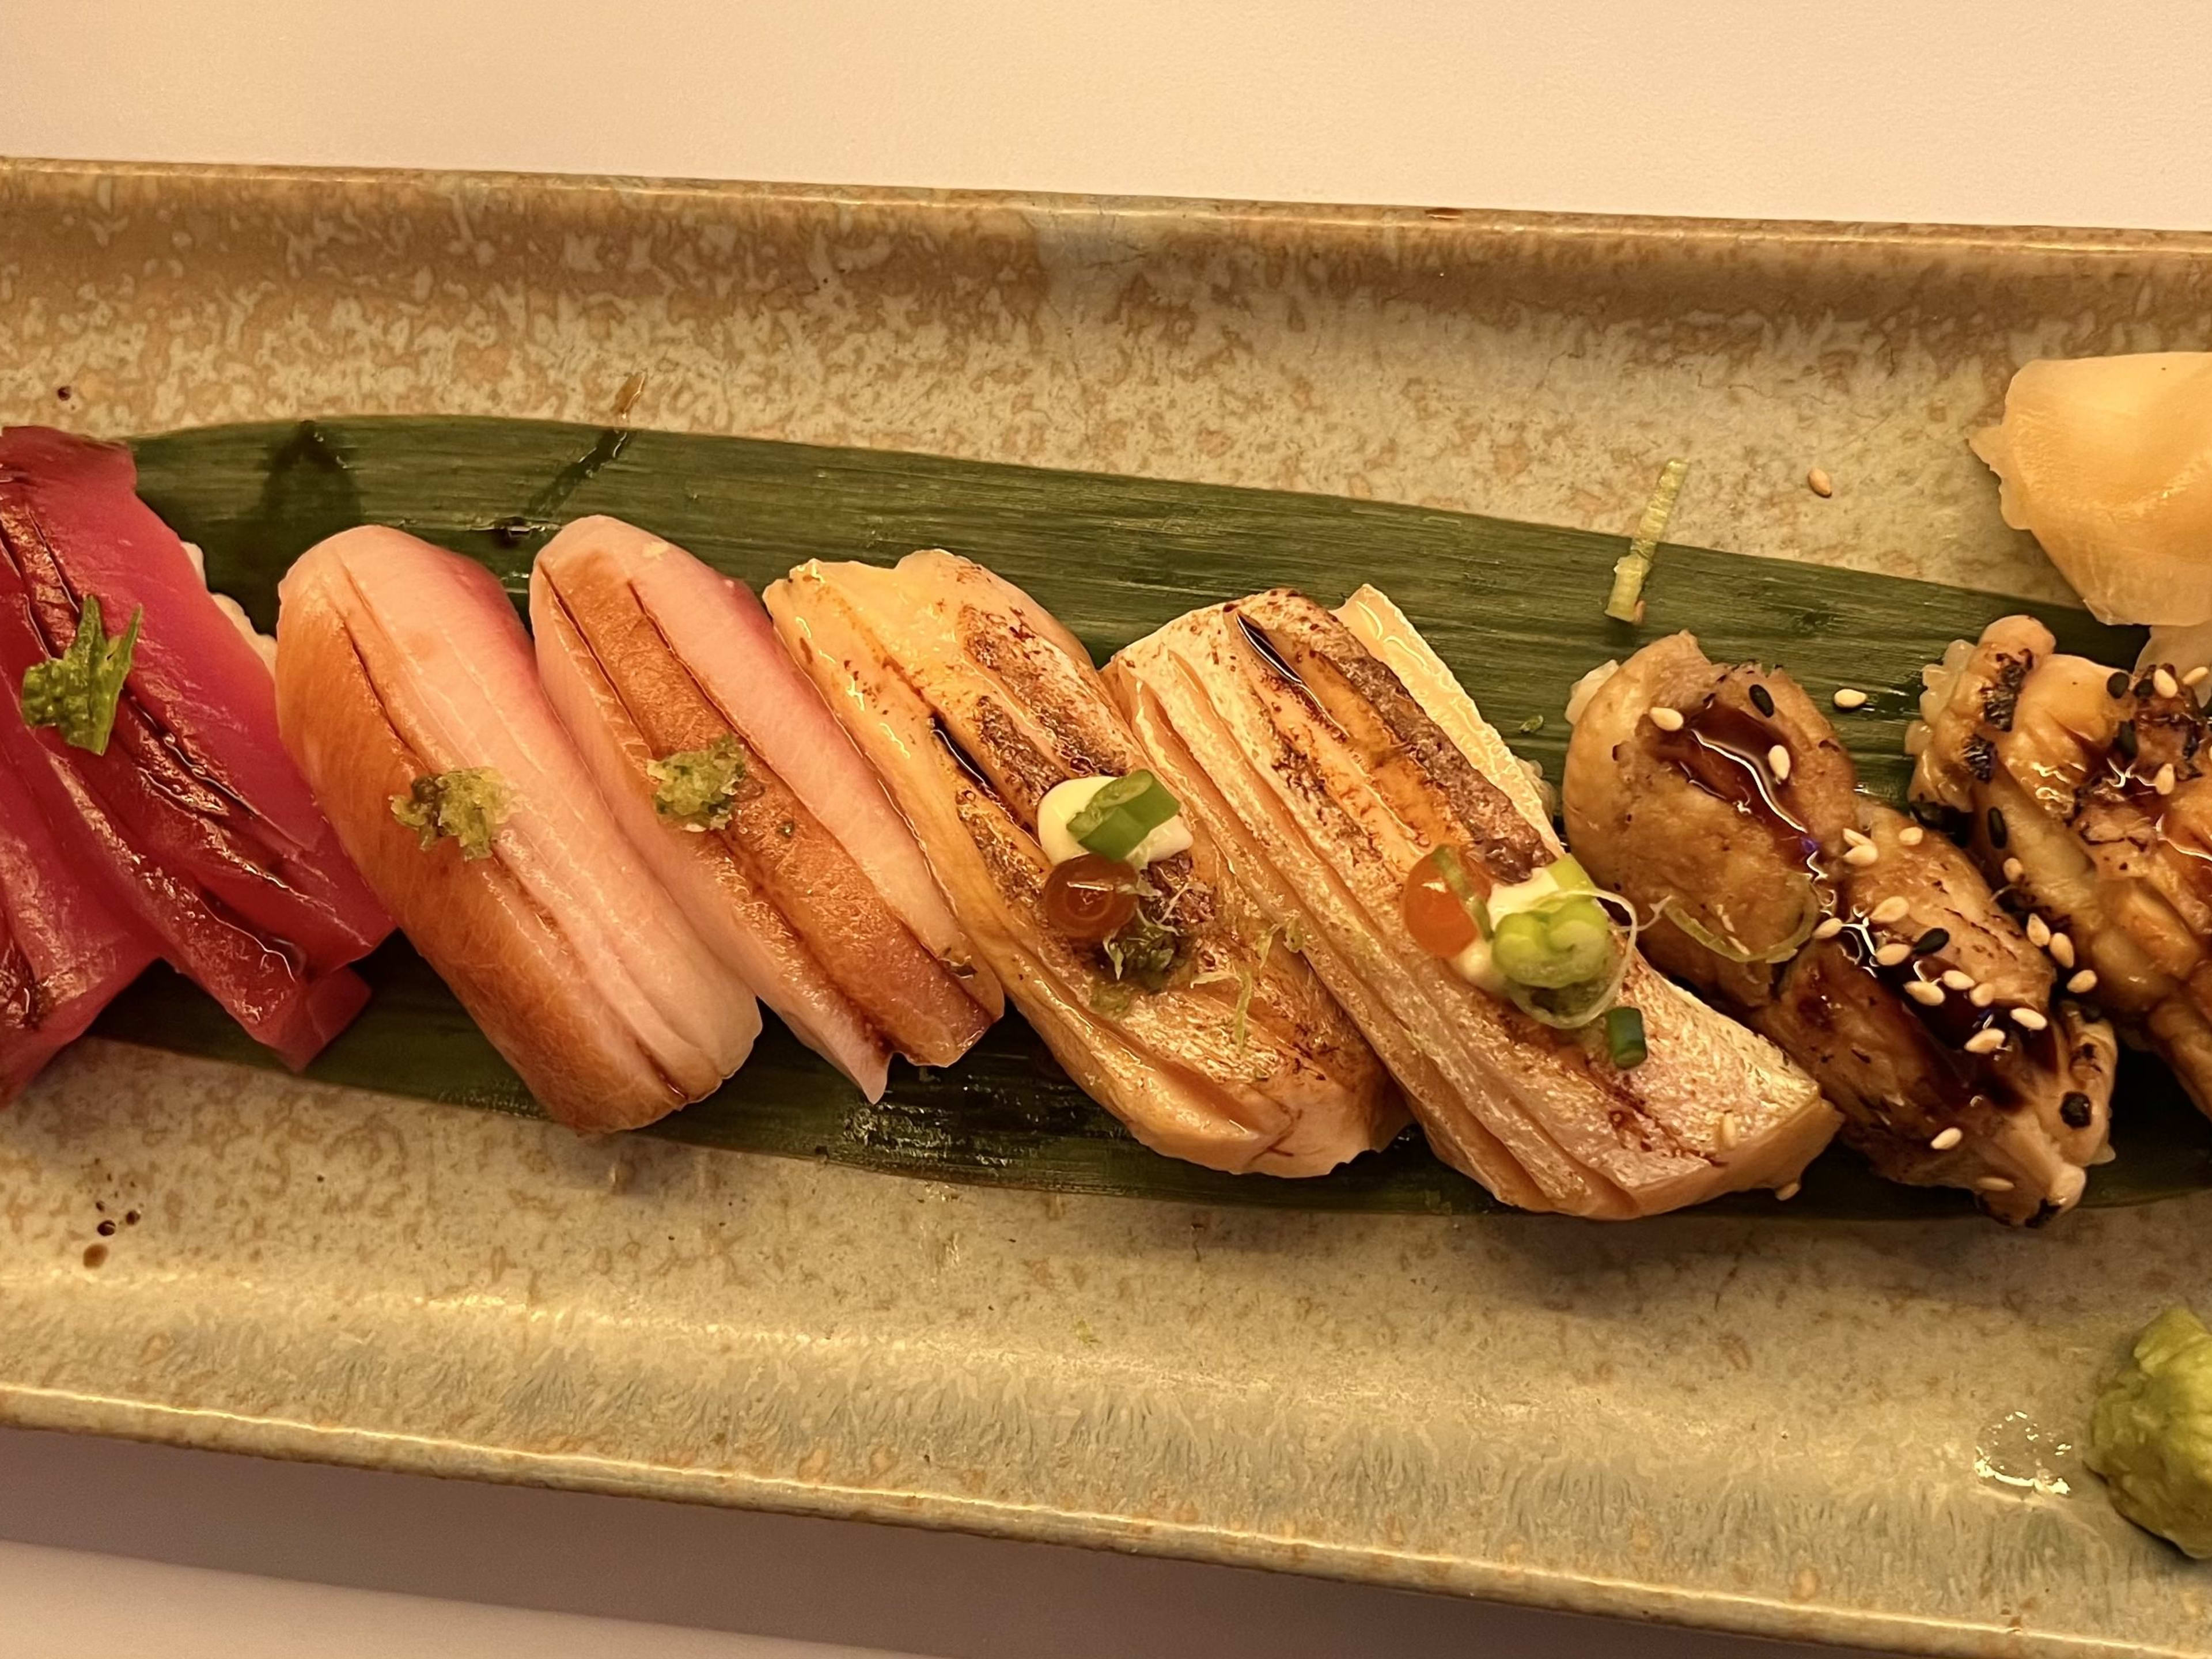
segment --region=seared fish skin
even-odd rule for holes
[[[2192,695],[2166,671],[2122,672],[2057,650],[2051,633],[2032,617],[2013,616],[1992,623],[1976,644],[1955,643],[1942,664],[1928,670],[1912,791],[1916,802],[1962,822],[1970,853],[2014,902],[2060,939],[2075,967],[2094,975],[2082,993],[2116,1016],[2129,1036],[2162,1055],[2200,1109],[2212,1114],[2212,781],[2205,771],[2207,723]]]
[[[1184,942],[1165,988],[1146,992],[1118,981],[1102,947],[1071,941],[1046,921],[1042,896],[1050,866],[1036,838],[1038,804],[1067,778],[1123,773],[1153,763],[1115,710],[1083,647],[1027,595],[972,562],[934,550],[911,555],[894,568],[812,561],[763,595],[782,638],[890,787],[959,918],[988,965],[1073,1079],[1154,1150],[1218,1169],[1287,1176],[1317,1175],[1389,1141],[1404,1124],[1403,1107],[1375,1056],[1201,828],[1190,851],[1152,865],[1146,873],[1158,902]]]
[[[1301,594],[1278,589],[1190,613],[1116,654],[1107,678],[1170,783],[1260,887],[1265,902],[1304,933],[1308,957],[1395,1073],[1437,1155],[1518,1206],[1613,1219],[1655,1213],[1746,1187],[1790,1183],[1833,1133],[1834,1118],[1812,1084],[1777,1050],[1632,961],[1621,999],[1644,1013],[1650,1055],[1638,1068],[1617,1069],[1580,1034],[1556,1031],[1468,982],[1415,945],[1400,915],[1408,873],[1437,847],[1451,847],[1502,884],[1522,881],[1560,854],[1534,785],[1443,665],[1386,597],[1364,587],[1337,614]]]
[[[969,1049],[1003,1009],[1003,996],[988,974],[980,972],[911,836],[810,681],[792,664],[755,596],[678,547],[623,521],[597,516],[571,522],[537,556],[531,580],[531,609],[540,678],[619,823],[714,952],[808,1044],[839,1066],[872,1102],[882,1097],[893,1052],[923,1065],[948,1066]],[[713,752],[719,744],[740,770],[720,824],[669,823],[657,811],[652,766],[673,754]]]
[[[1565,777],[1565,819],[1571,844],[1591,872],[1655,917],[1643,938],[1652,961],[1712,995],[1805,1066],[1846,1116],[1842,1135],[1890,1180],[1966,1188],[1989,1212],[2009,1222],[2043,1222],[2075,1203],[2105,1144],[2116,1045],[2109,1028],[2070,1001],[2054,1002],[2054,966],[1997,904],[1970,860],[1949,842],[1856,793],[1856,770],[1823,715],[1790,677],[1750,665],[1717,666],[1683,633],[1644,647],[1597,690],[1576,723]]]
[[[353,861],[403,929],[553,1117],[582,1132],[638,1127],[711,1092],[745,1060],[761,1024],[755,998],[713,955],[625,841],[540,686],[529,642],[499,581],[482,566],[387,527],[367,526],[334,535],[301,556],[281,583],[276,696],[281,733]],[[393,811],[418,781],[482,769],[495,774],[508,799],[483,856],[466,859],[451,838],[427,846]]]

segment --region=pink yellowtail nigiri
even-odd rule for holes
[[[529,641],[499,581],[480,565],[388,528],[343,532],[312,549],[289,572],[281,586],[276,703],[284,738],[356,862],[408,935],[554,1117],[585,1132],[639,1127],[710,1092],[748,1055],[761,1020],[752,994],[714,957],[628,843],[541,689]]]
[[[891,1054],[942,1066],[962,1056],[1003,1010],[1003,994],[952,916],[909,830],[810,682],[787,654],[757,598],[683,550],[617,520],[597,516],[572,522],[538,556],[531,582],[531,611],[540,673],[547,692],[629,839],[725,965],[873,1100],[882,1097]]]

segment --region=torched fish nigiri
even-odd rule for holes
[[[780,633],[890,789],[981,956],[1073,1078],[1155,1150],[1221,1170],[1316,1176],[1394,1138],[1404,1109],[1375,1055],[1202,824],[1167,835],[1180,813],[1146,769],[1152,759],[1115,710],[1086,652],[1070,632],[1025,594],[977,565],[943,552],[918,552],[892,568],[811,562],[763,595]],[[1092,844],[1079,841],[1085,811],[1098,822]],[[1087,804],[1067,815],[1071,791]]]
[[[1398,1078],[1437,1153],[1510,1204],[1602,1219],[1647,1215],[1757,1185],[1787,1189],[1832,1134],[1835,1119],[1811,1083],[1771,1045],[1697,1003],[1645,965],[1572,860],[1565,857],[1534,785],[1451,673],[1387,597],[1364,587],[1337,611],[1281,589],[1192,612],[1118,653],[1108,673],[1136,730],[1278,915],[1298,921],[1310,959]]]

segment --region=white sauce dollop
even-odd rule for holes
[[[1520,883],[1494,888],[1485,902],[1493,926],[1510,915],[1534,908],[1564,890],[1548,866]],[[1497,996],[1504,994],[1505,981],[1492,964],[1491,939],[1480,936],[1449,961],[1449,964],[1461,978]]]
[[[1069,833],[1068,824],[1114,777],[1103,775],[1067,780],[1054,787],[1041,801],[1038,814],[1038,840],[1048,860],[1056,866],[1087,854],[1088,850]],[[1149,832],[1125,862],[1137,869],[1191,848],[1194,838],[1183,815],[1180,812]]]

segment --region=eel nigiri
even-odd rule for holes
[[[805,1040],[854,1080],[871,1101],[881,1098],[894,1051],[920,1064],[946,1066],[968,1050],[1003,1010],[1003,991],[975,955],[937,888],[913,836],[816,690],[782,647],[758,599],[681,549],[617,520],[596,517],[569,524],[538,556],[531,582],[531,612],[540,674],[548,694],[632,842],[721,960]]]
[[[639,1127],[710,1092],[746,1058],[761,1023],[755,998],[708,948],[622,835],[539,684],[530,642],[497,579],[479,565],[388,528],[345,531],[311,549],[281,585],[276,699],[283,736],[356,862],[404,931],[554,1117],[584,1132]]]
[[[1569,841],[1592,872],[1653,916],[1643,940],[1654,962],[1713,996],[1805,1065],[1846,1117],[1842,1135],[1890,1180],[1967,1188],[1988,1212],[2014,1224],[2044,1222],[2075,1204],[2105,1145],[2117,1047],[2111,1028],[2057,994],[2052,961],[2002,908],[1967,857],[1948,841],[1858,792],[1856,768],[1820,711],[1787,674],[1752,665],[1717,666],[1686,633],[1647,645],[1603,682],[1577,716],[1564,785]]]
[[[336,835],[280,741],[268,663],[207,588],[192,553],[134,494],[135,468],[128,451],[38,428],[0,433],[0,673],[26,690],[24,713],[0,720],[0,760],[16,771],[70,864],[180,969],[209,990],[255,1038],[301,1066],[360,1010],[367,988],[347,967],[385,938],[392,924],[343,854]]]
[[[1403,1108],[1374,1054],[1202,826],[1163,838],[1144,865],[1048,847],[1071,833],[1048,808],[1064,789],[1149,796],[1148,757],[1115,711],[1088,654],[1068,630],[1018,588],[969,562],[937,550],[911,555],[894,568],[810,562],[763,596],[781,636],[892,792],[959,918],[989,967],[1073,1079],[1157,1151],[1218,1169],[1288,1176],[1317,1175],[1392,1139],[1404,1122]],[[1090,859],[1097,883],[1075,895],[1067,877]]]
[[[1990,623],[1978,642],[1955,641],[1942,663],[1926,670],[1922,720],[1907,737],[1917,757],[1911,792],[1923,810],[1944,811],[1966,834],[1968,850],[2027,917],[2077,993],[2114,1014],[2131,1037],[2158,1051],[2201,1109],[2212,1115],[2212,730],[2185,681],[2164,665],[2130,673],[2057,650],[2053,635],[2033,617],[2011,616]]]
[[[81,1033],[101,1009],[157,956],[152,944],[71,867],[32,798],[9,765],[0,762],[0,1106],[13,1099],[54,1054]]]
[[[1650,1214],[1752,1186],[1788,1187],[1832,1134],[1836,1118],[1812,1083],[1771,1044],[1697,1002],[1644,964],[1620,930],[1609,939],[1601,906],[1555,838],[1536,787],[1446,667],[1387,597],[1364,587],[1337,613],[1286,589],[1193,611],[1117,654],[1107,673],[1140,738],[1277,915],[1301,927],[1309,959],[1395,1072],[1437,1155],[1514,1205],[1606,1219]]]

